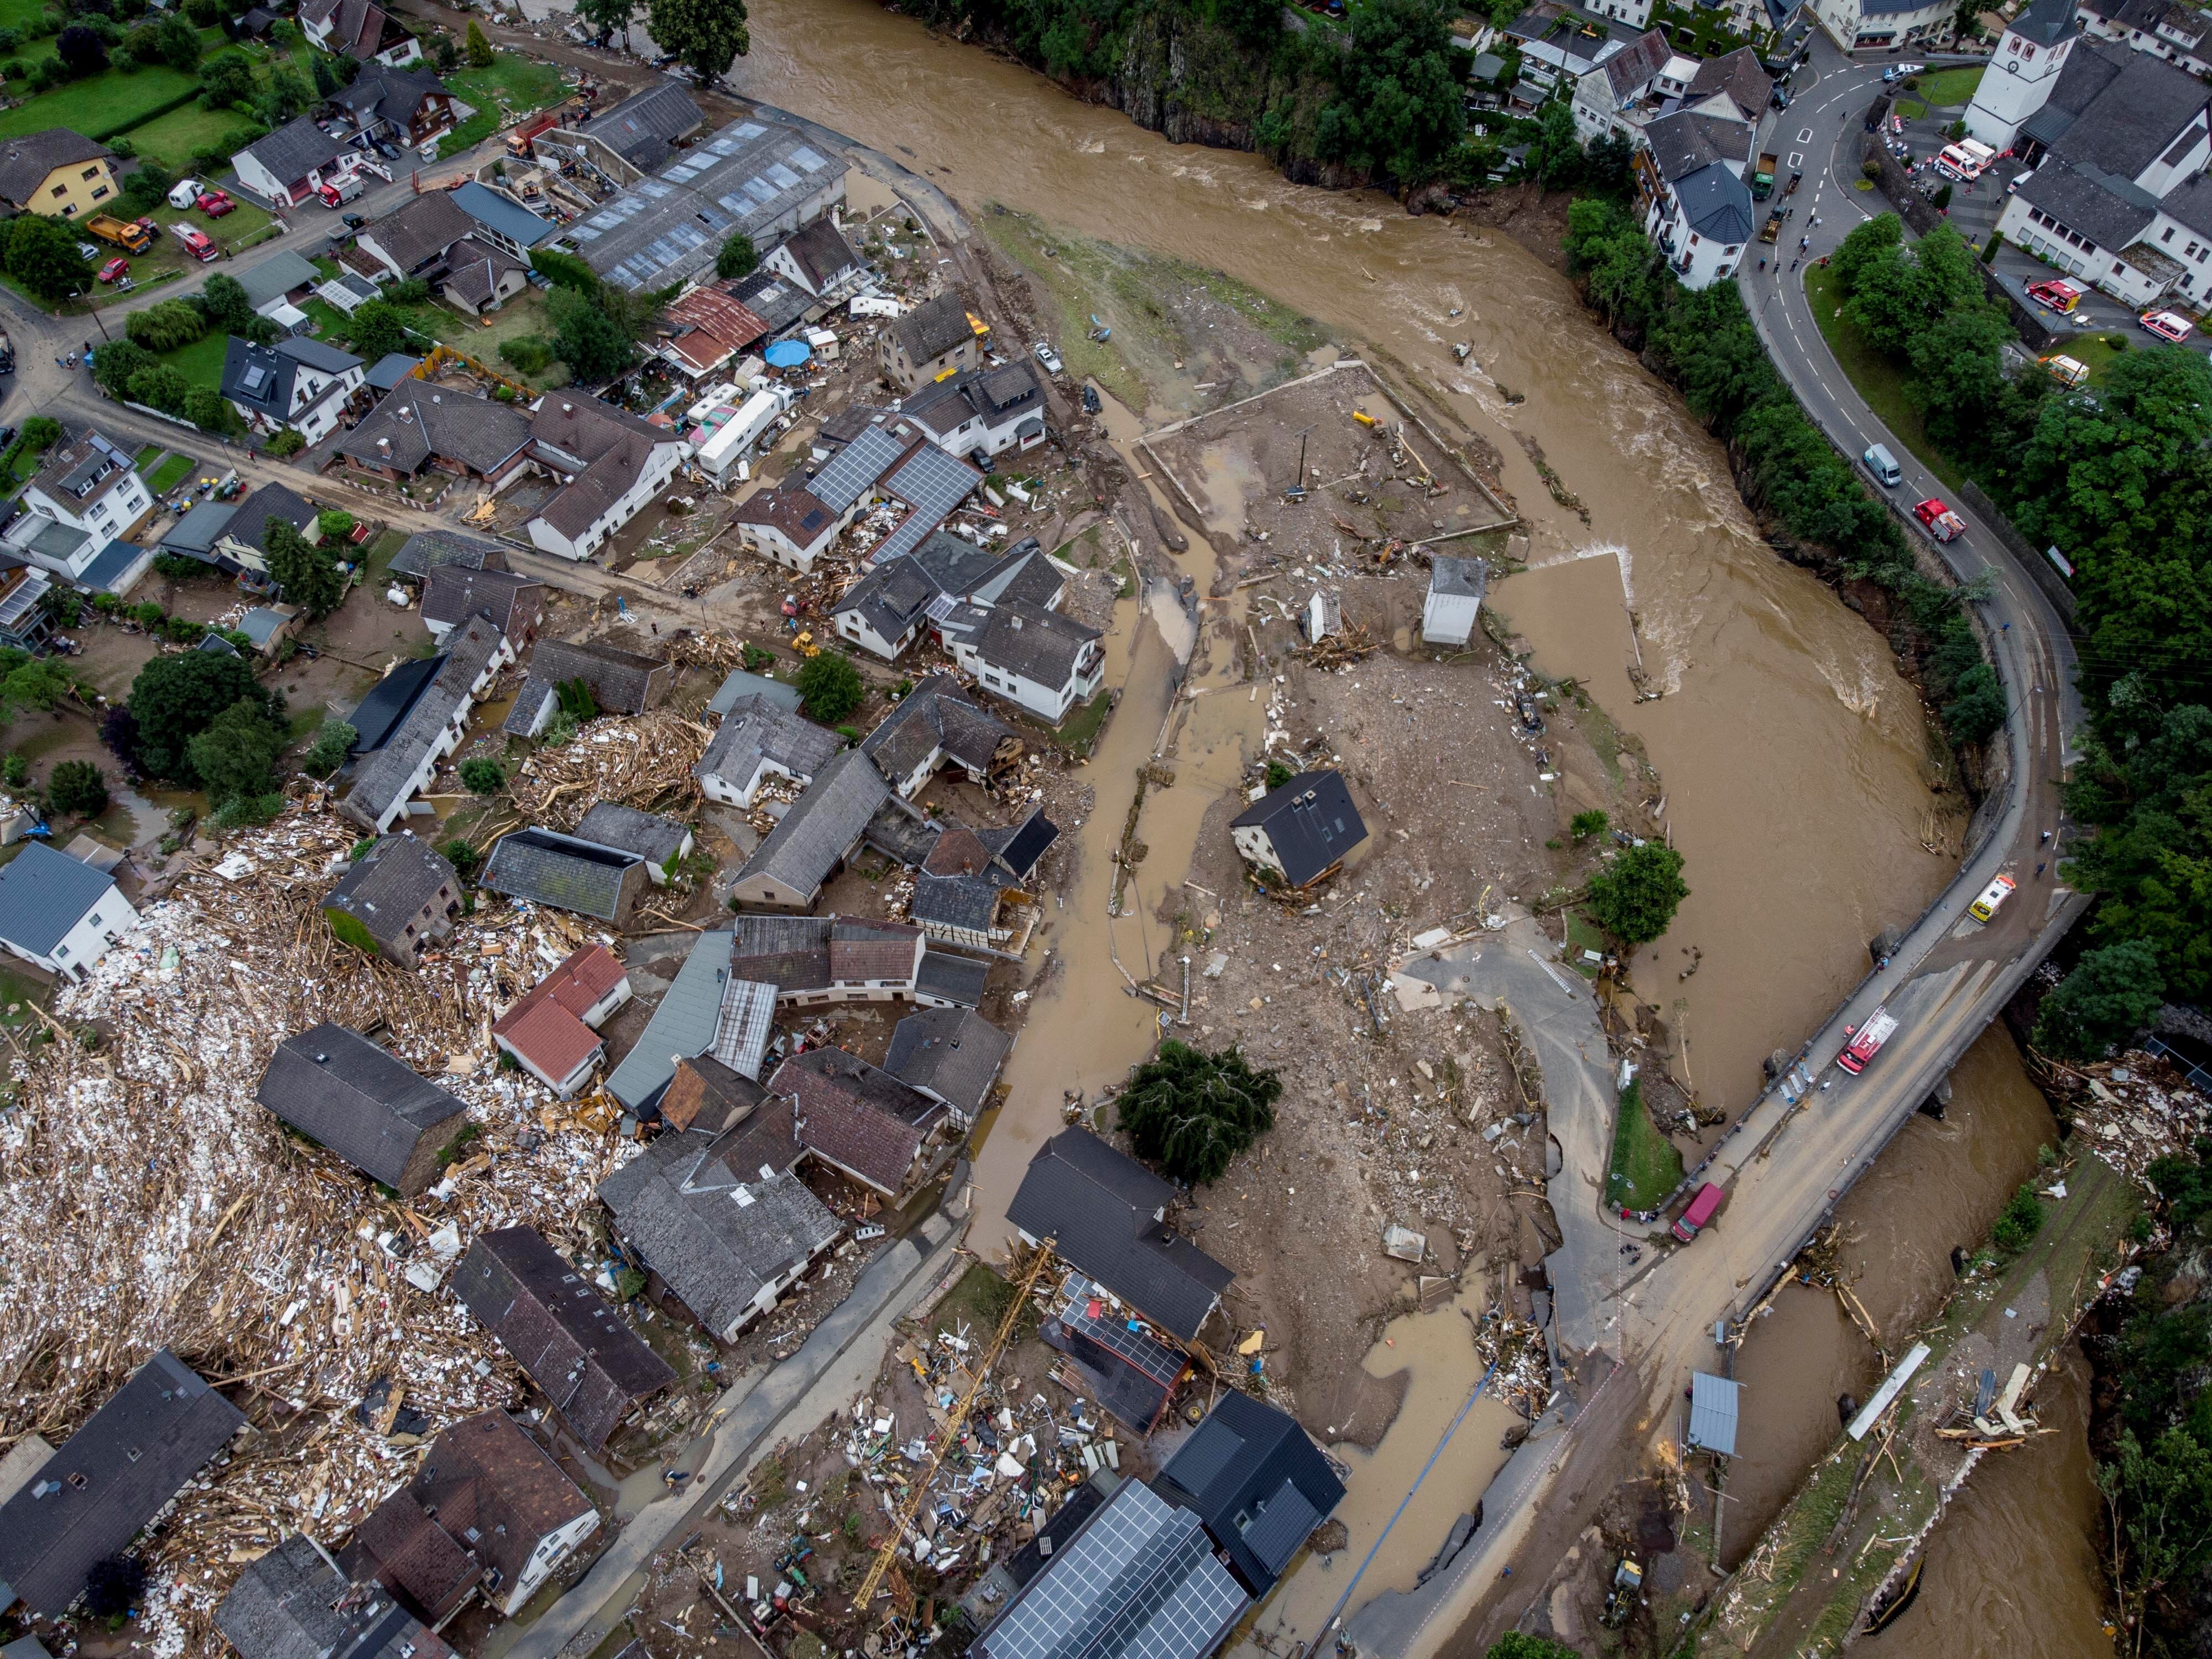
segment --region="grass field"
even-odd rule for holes
[[[1684,1167],[1680,1153],[1652,1122],[1641,1100],[1640,1085],[1633,1081],[1620,1097],[1607,1201],[1639,1211],[1652,1210],[1663,1201],[1681,1180]]]
[[[234,111],[209,111],[198,100],[134,127],[125,135],[140,155],[157,160],[179,173],[187,169],[192,152],[204,146],[222,142],[246,127],[246,118]]]
[[[562,100],[568,89],[558,69],[507,53],[498,53],[489,68],[460,70],[443,77],[461,100],[475,107],[477,112],[440,142],[441,159],[459,154],[498,132],[508,115],[529,112]]]
[[[1832,269],[1816,265],[1805,272],[1807,297],[1824,337],[1849,380],[1889,430],[1951,488],[1956,489],[1964,476],[1954,461],[1939,451],[1927,437],[1922,413],[1905,394],[1904,373],[1897,365],[1873,348],[1849,320],[1836,314],[1843,299]]]
[[[125,72],[116,69],[33,97],[17,107],[0,112],[0,138],[18,137],[58,126],[88,134],[116,130],[118,123],[147,115],[197,85],[197,77],[161,66]]]
[[[1931,71],[1912,77],[1917,83],[1911,89],[1916,97],[1931,107],[1941,109],[1964,106],[1971,101],[1985,70],[1978,65]]]
[[[227,351],[228,336],[216,330],[190,345],[162,356],[161,361],[178,368],[190,383],[220,389],[222,368]]]
[[[570,377],[567,364],[556,361],[536,376],[526,374],[498,356],[500,344],[520,336],[536,334],[550,338],[555,331],[546,311],[544,295],[532,287],[507,301],[499,312],[489,313],[484,319],[489,326],[471,326],[467,333],[453,340],[454,345],[501,374],[538,390],[550,390],[567,384]]]
[[[159,444],[149,444],[143,447],[137,452],[134,460],[134,468],[143,476],[146,474],[149,466],[166,453],[165,447]]]
[[[194,459],[189,455],[172,454],[149,479],[149,487],[156,496],[165,495],[192,473],[196,464]]]

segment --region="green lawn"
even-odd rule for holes
[[[1985,70],[1979,65],[1942,70],[1917,75],[1911,90],[1917,98],[1934,108],[1962,107],[1970,102]]]
[[[1641,1100],[1640,1085],[1633,1081],[1620,1097],[1607,1202],[1640,1211],[1652,1210],[1663,1202],[1681,1180],[1684,1167],[1680,1153],[1652,1122]]]
[[[165,446],[158,444],[149,444],[141,448],[135,456],[134,469],[143,475],[146,473],[150,465],[166,453]]]
[[[114,70],[36,95],[15,108],[0,112],[0,138],[18,137],[54,127],[64,127],[88,135],[117,132],[134,118],[143,118],[198,84],[197,78],[162,66],[128,72]]]
[[[1848,379],[1888,429],[1947,484],[1956,490],[1964,476],[1953,461],[1936,449],[1926,434],[1922,413],[1905,394],[1904,371],[1866,342],[1854,325],[1837,313],[1841,301],[1837,278],[1831,267],[1815,265],[1805,272],[1807,296],[1824,337]]]
[[[149,487],[157,496],[165,495],[192,473],[197,464],[191,456],[182,454],[173,454],[149,479]]]
[[[2100,382],[2114,361],[2130,348],[2126,343],[2116,347],[2107,343],[2116,337],[2124,343],[2128,337],[2115,331],[2094,331],[2061,339],[2045,354],[2045,357],[2062,354],[2084,364],[2090,372],[2090,386]]]
[[[567,86],[558,69],[507,53],[498,53],[489,68],[459,70],[443,78],[460,99],[476,108],[477,112],[440,142],[441,159],[459,154],[498,132],[508,115],[529,112],[560,100],[567,93]]]
[[[216,330],[191,344],[163,356],[160,360],[178,368],[190,383],[220,389],[222,368],[227,351],[228,336]]]
[[[453,344],[498,372],[538,390],[550,390],[568,383],[569,374],[567,365],[556,360],[537,376],[527,375],[498,356],[500,344],[520,336],[535,334],[550,337],[555,331],[546,313],[544,295],[534,288],[527,288],[495,313],[487,313],[484,320],[489,326],[472,326],[465,337],[454,339]]]
[[[269,213],[235,197],[235,211],[215,220],[196,209],[179,211],[161,204],[151,215],[161,232],[153,246],[144,253],[130,256],[129,273],[141,294],[149,284],[180,278],[197,289],[213,271],[213,262],[204,264],[192,258],[167,228],[172,223],[185,223],[204,231],[222,247],[236,250],[257,240],[270,222]],[[112,288],[98,287],[92,297],[99,307],[128,297]],[[102,264],[114,250],[107,250],[98,263]],[[88,308],[80,301],[74,308],[79,311]]]
[[[132,128],[125,135],[140,155],[158,160],[177,173],[187,171],[193,151],[223,141],[246,128],[246,118],[233,110],[209,111],[198,100]]]

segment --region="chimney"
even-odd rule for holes
[[[388,437],[380,437],[377,441],[378,450],[381,457],[389,458],[391,452],[391,442]]]

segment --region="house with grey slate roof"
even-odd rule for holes
[[[434,568],[452,563],[471,569],[506,569],[507,551],[501,544],[434,528],[413,534],[399,547],[387,568],[387,575],[422,582]]]
[[[1012,764],[1023,751],[1022,740],[1010,727],[975,704],[952,675],[935,672],[915,684],[860,746],[900,799],[910,800],[944,765],[957,765],[971,781],[981,784],[999,769]]]
[[[66,1612],[82,1593],[93,1566],[124,1550],[227,1443],[247,1420],[233,1404],[165,1347],[154,1354],[46,1460],[35,1476],[0,1508],[0,1615],[18,1600],[32,1616],[52,1619]]]
[[[1232,842],[1246,861],[1270,872],[1291,890],[1301,890],[1332,874],[1352,853],[1368,836],[1340,773],[1326,769],[1297,775],[1231,820]]]
[[[1057,727],[1073,708],[1097,695],[1103,680],[1103,634],[1064,615],[1015,599],[991,606],[978,629],[966,637],[955,638],[948,626],[945,642],[956,663],[975,674],[984,690]]]
[[[582,680],[601,713],[636,714],[660,704],[673,684],[674,670],[668,662],[599,642],[544,640],[536,645],[527,665],[528,674],[502,728],[508,734],[533,738],[542,732],[558,706],[556,686],[571,681]]]
[[[732,886],[731,897],[738,904],[771,909],[801,910],[811,908],[823,885],[860,846],[872,818],[891,793],[881,774],[861,750],[847,750],[830,761],[743,866]]]
[[[545,588],[542,580],[503,569],[473,568],[455,562],[432,568],[424,582],[421,609],[422,620],[434,639],[442,640],[452,629],[471,617],[482,616],[517,647],[531,642],[541,612]]]
[[[257,195],[281,209],[296,205],[342,172],[342,159],[352,154],[343,141],[327,132],[309,115],[301,115],[233,155],[232,161],[240,183]]]
[[[795,1135],[807,1153],[896,1204],[921,1183],[949,1150],[955,1127],[948,1107],[841,1048],[819,1048],[784,1060],[765,1084],[769,1092],[793,1101]]]
[[[406,482],[431,471],[480,480],[495,490],[513,481],[527,465],[528,416],[515,407],[410,379],[403,379],[369,414],[332,445],[332,452],[353,469],[393,483]],[[453,541],[465,540],[444,531],[422,532]]]
[[[968,1008],[928,1008],[907,1017],[895,1028],[884,1069],[919,1091],[945,1104],[962,1130],[971,1129],[987,1103],[1013,1039]]]
[[[424,951],[447,939],[460,913],[464,886],[453,866],[426,842],[410,834],[381,836],[350,866],[324,900],[324,911],[336,935],[358,948],[372,950],[401,966],[415,967]]]
[[[348,1027],[325,1023],[286,1038],[277,1046],[257,1089],[257,1099],[286,1124],[404,1198],[411,1198],[428,1186],[438,1172],[441,1158],[467,1127],[466,1108],[457,1097],[418,1075],[386,1050]]]
[[[644,857],[545,829],[531,827],[505,835],[495,846],[479,878],[480,886],[505,896],[589,916],[617,927],[623,926],[651,884],[649,867]]]
[[[693,770],[707,798],[723,804],[750,810],[763,782],[775,776],[806,787],[846,749],[843,738],[763,696],[752,696],[731,708]]]
[[[138,925],[138,913],[119,890],[112,876],[58,851],[42,842],[32,841],[0,870],[0,947],[51,972],[82,981],[119,936]]]
[[[891,321],[878,337],[878,366],[886,379],[909,392],[952,373],[973,369],[981,362],[981,342],[969,319],[973,303],[958,289],[948,289]]]
[[[532,1226],[516,1225],[479,1232],[453,1277],[453,1289],[480,1325],[500,1340],[584,1446],[596,1452],[641,1406],[676,1381],[674,1370],[625,1323],[615,1309]]]
[[[379,1585],[364,1594],[343,1575],[336,1559],[306,1533],[292,1533],[246,1565],[215,1613],[215,1626],[242,1659],[450,1659],[452,1650]]]
[[[221,382],[222,393],[253,432],[295,431],[308,444],[317,443],[331,432],[364,380],[362,360],[317,340],[288,336],[264,348],[233,335],[228,339]]]
[[[378,834],[386,831],[435,773],[437,764],[459,744],[477,697],[488,688],[501,669],[515,660],[515,647],[489,621],[475,616],[445,637],[445,650],[428,678],[411,691],[400,714],[372,751],[359,719],[353,722],[365,735],[352,786],[337,809],[343,817]],[[400,664],[386,677],[420,676],[420,662]]]
[[[691,829],[686,824],[614,802],[601,801],[588,811],[574,832],[577,839],[644,859],[653,884],[665,885],[676,862],[690,854],[695,842]]]

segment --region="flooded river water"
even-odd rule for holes
[[[859,0],[753,0],[753,52],[733,71],[738,90],[848,132],[925,174],[971,210],[997,201],[1080,233],[1221,269],[1308,314],[1443,402],[1502,454],[1504,483],[1530,521],[1529,568],[1493,593],[1545,672],[1579,678],[1646,751],[1668,790],[1665,817],[1692,890],[1672,931],[1637,964],[1637,984],[1686,1037],[1690,1078],[1707,1103],[1738,1110],[1756,1095],[1761,1055],[1796,1045],[1867,968],[1864,940],[1918,914],[1956,865],[1922,845],[1937,799],[1922,714],[1881,637],[1808,574],[1775,559],[1741,505],[1718,445],[1585,313],[1565,278],[1508,237],[1455,221],[1408,217],[1387,197],[1291,185],[1255,155],[1173,146],[1108,109],[1078,103],[1038,76]],[[1258,721],[1243,688],[1201,696],[1182,740],[1176,786],[1145,806],[1149,857],[1122,917],[1105,917],[1112,848],[1174,692],[1177,653],[1137,600],[1121,605],[1108,669],[1123,699],[1091,769],[1098,799],[1081,837],[1080,868],[1049,938],[1055,961],[1008,1072],[1014,1091],[979,1161],[979,1218],[996,1216],[1030,1150],[1060,1125],[1061,1091],[1113,1080],[1151,1048],[1156,1011],[1124,993],[1123,970],[1141,978],[1161,940],[1152,908],[1184,876],[1203,809],[1237,775]],[[1971,1213],[1985,1222],[2050,1123],[2006,1042],[1995,1037],[1963,1069],[1950,1124],[1917,1123],[1854,1198],[1875,1221],[1863,1294],[1887,1281],[1900,1313],[1939,1292]],[[1771,1386],[1753,1390],[1778,1492],[1833,1432],[1835,1394],[1864,1389],[1863,1352],[1821,1327],[1833,1300],[1808,1297],[1745,1350],[1745,1365],[1771,1364]],[[2086,1568],[1968,1582],[1978,1559],[2012,1560],[2011,1548],[1954,1552],[1949,1591],[1965,1605],[2008,1600],[2027,1627],[2060,1628],[2045,1598],[2094,1601]],[[1589,523],[1553,501],[1533,455],[1540,453],[1588,509]],[[1639,655],[1660,700],[1638,704],[1628,670]],[[1207,558],[1196,538],[1186,564],[1205,592]],[[1705,952],[1695,977],[1677,978],[1689,946]],[[1403,1551],[1424,1559],[1436,1540],[1408,1535]],[[1451,362],[1452,340],[1471,343],[1471,364]],[[2041,1497],[2053,1515],[2073,1509],[2054,1491]]]

